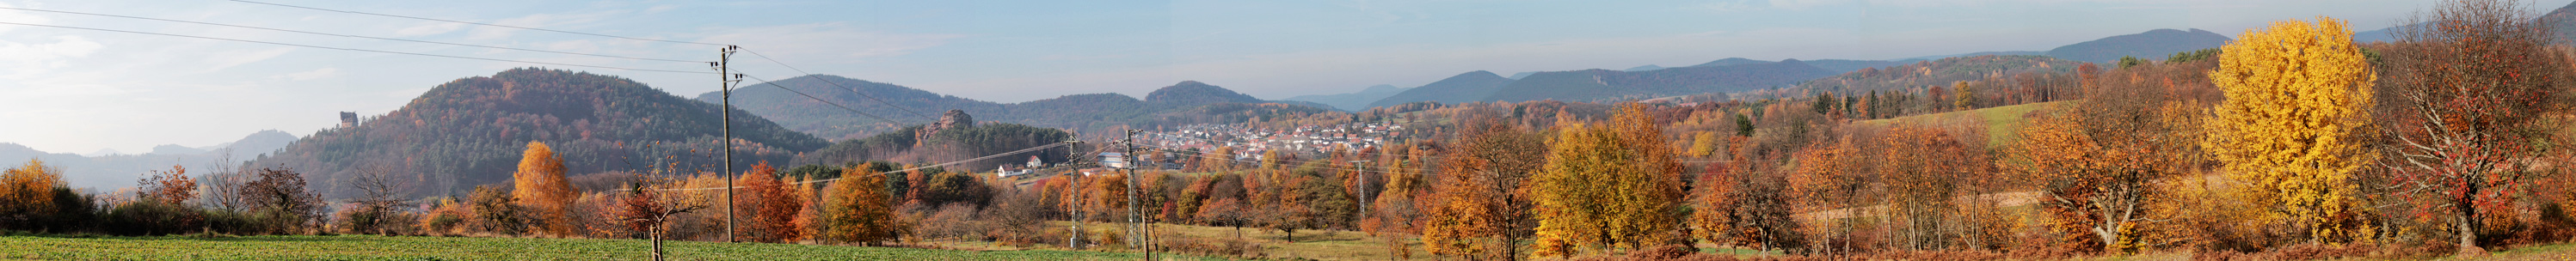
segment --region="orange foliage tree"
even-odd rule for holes
[[[571,235],[575,229],[569,214],[570,204],[580,195],[565,178],[565,168],[562,159],[556,157],[554,152],[542,142],[530,141],[517,170],[513,175],[514,185],[511,195],[518,204],[524,205],[538,213],[549,233],[559,236]]]
[[[186,169],[182,166],[174,165],[170,171],[157,171],[139,182],[138,186],[142,189],[142,200],[148,200],[171,206],[182,206],[196,196],[197,182],[186,175]]]
[[[61,176],[62,170],[57,167],[48,166],[41,160],[31,159],[22,165],[0,172],[0,228],[13,229],[24,229],[32,225],[24,223],[53,213],[56,209],[53,188],[64,186]]]
[[[908,226],[897,220],[892,204],[893,197],[885,191],[886,176],[873,170],[873,166],[863,165],[843,169],[843,178],[827,186],[821,225],[822,238],[840,242],[853,242],[871,245],[878,245],[895,239],[909,230]]]
[[[1537,172],[1545,158],[1544,136],[1495,119],[1479,117],[1467,120],[1468,125],[1440,166],[1440,174],[1432,176],[1431,192],[1424,200],[1426,214],[1421,231],[1423,244],[1428,251],[1441,255],[1463,256],[1473,259],[1520,260],[1520,243],[1529,238],[1536,222],[1529,215],[1535,201],[1522,189],[1531,173]]]
[[[795,220],[805,206],[794,190],[775,176],[776,170],[765,160],[754,165],[736,181],[746,191],[745,195],[734,198],[735,208],[745,210],[750,213],[748,229],[737,231],[737,238],[755,242],[789,242],[799,240],[803,236]]]

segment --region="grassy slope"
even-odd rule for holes
[[[123,260],[154,259],[189,260],[270,260],[293,259],[379,260],[649,260],[649,244],[643,240],[621,239],[541,239],[517,238],[334,236],[261,236],[218,238],[166,237],[47,237],[9,236],[0,238],[0,260],[28,259]],[[672,260],[1138,260],[1139,254],[1042,250],[1018,251],[972,251],[815,245],[665,241],[666,250]]]
[[[1987,142],[1990,147],[2002,147],[2018,139],[2018,132],[2022,123],[2026,120],[2023,116],[2031,112],[2070,103],[2069,101],[2034,103],[1994,107],[1963,111],[1908,116],[1886,119],[1860,121],[1859,124],[1886,124],[1894,122],[1925,123],[1939,120],[1963,117],[1974,117],[1986,125]]]

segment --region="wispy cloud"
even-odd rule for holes
[[[1720,13],[1732,13],[1767,10],[1804,10],[1815,8],[1848,4],[1853,0],[1717,0],[1698,4],[1700,8]]]
[[[622,10],[603,11],[586,13],[534,14],[497,20],[488,23],[503,25],[523,27],[558,29],[569,29],[575,25],[592,23],[627,12]],[[469,34],[469,39],[482,40],[490,40],[507,38],[524,29],[482,26],[474,28]]]
[[[725,33],[701,38],[699,42],[731,43],[746,46],[758,46],[758,51],[773,58],[839,62],[905,55],[917,50],[936,47],[967,36],[958,34],[910,34],[872,30],[837,22],[756,27],[715,29]]]
[[[21,75],[41,74],[67,65],[66,59],[84,57],[105,48],[104,45],[81,36],[55,36],[53,43],[37,43],[33,44],[7,41],[0,41],[0,65],[11,69],[10,75],[16,76]]]
[[[395,32],[396,36],[417,36],[434,35],[447,33],[462,29],[465,24],[444,22],[423,22],[419,25],[400,29]]]
[[[327,67],[313,70],[286,74],[277,76],[271,78],[279,78],[300,81],[318,79],[331,77],[339,75],[339,71],[337,68]]]
[[[216,71],[244,64],[271,59],[295,50],[294,48],[287,48],[281,47],[262,50],[244,50],[220,52],[205,56],[204,61],[211,65],[203,71]]]

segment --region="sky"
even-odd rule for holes
[[[787,79],[808,72],[890,83],[961,97],[1006,103],[1108,91],[1136,96],[1189,79],[1268,99],[1357,91],[1371,85],[1417,86],[1468,71],[1519,72],[1692,65],[1729,57],[1760,59],[1886,59],[1992,51],[2038,51],[2098,38],[2165,28],[2197,28],[2232,36],[2278,21],[2328,16],[2347,21],[2357,31],[2386,27],[2434,1],[2418,0],[1896,0],[1386,1],[1352,0],[1226,1],[858,1],[834,0],[744,1],[366,1],[256,0],[268,3],[672,41],[733,44],[760,55],[737,54],[732,67],[757,79]],[[347,37],[360,36],[626,57],[694,61],[716,60],[716,46],[626,39],[304,9],[235,1],[115,0],[42,1],[0,0],[0,36],[0,140],[50,152],[148,152],[155,145],[210,146],[270,128],[302,136],[336,125],[338,111],[381,116],[440,83],[522,67],[566,69],[626,77],[687,98],[719,88],[706,63],[614,58]],[[61,11],[297,30],[347,36],[320,35],[44,11]],[[285,43],[309,47],[13,24],[77,27]],[[404,52],[509,61],[420,56],[327,48]],[[536,64],[531,62],[677,71],[667,72]],[[2567,3],[2549,0],[2534,7],[2546,11]]]

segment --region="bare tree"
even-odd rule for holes
[[[670,216],[686,213],[705,208],[705,206],[694,205],[688,206],[667,206],[662,204],[654,190],[639,183],[630,183],[628,190],[630,194],[622,202],[623,209],[619,215],[633,229],[646,233],[651,242],[653,259],[657,261],[665,259],[662,247],[663,232],[667,230],[664,226],[668,223]]]
[[[2389,92],[2386,135],[2394,141],[2383,147],[2391,155],[2382,163],[2390,172],[2391,189],[2413,197],[2421,213],[2447,216],[2462,254],[2484,254],[2478,243],[2482,216],[2497,215],[2483,212],[2506,209],[2535,174],[2531,174],[2534,158],[2551,150],[2552,132],[2561,128],[2545,116],[2564,107],[2569,66],[2566,55],[2550,48],[2557,36],[2543,16],[2528,3],[2516,0],[2449,0],[2426,13],[2419,13],[2396,32],[2398,40],[2387,57]]]
[[[217,154],[213,164],[199,181],[198,198],[202,199],[208,207],[230,211],[240,210],[245,207],[244,200],[240,197],[242,188],[252,174],[246,169],[241,167],[242,162],[238,161],[232,157],[232,148],[227,147],[220,150]]]
[[[358,174],[347,182],[361,193],[361,197],[351,201],[359,207],[347,217],[352,231],[371,231],[375,234],[387,234],[388,223],[393,223],[393,214],[404,211],[410,207],[402,197],[409,194],[413,187],[413,180],[395,180],[397,169],[389,163],[378,162],[365,164],[356,169]]]

